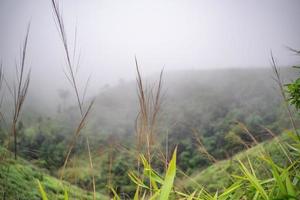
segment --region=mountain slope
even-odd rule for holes
[[[68,193],[70,199],[77,199],[86,200],[93,199],[93,194],[89,192],[72,185],[66,182],[62,185],[60,181],[54,177],[48,175],[46,171],[42,169],[36,167],[30,163],[20,158],[19,157],[17,161],[6,157],[8,153],[4,148],[0,148],[0,198],[8,200],[29,200],[27,199],[34,200],[41,198],[37,184],[37,180],[39,180],[44,188],[48,196],[48,199],[64,199],[64,187]],[[97,193],[98,199],[109,199],[105,196]]]
[[[211,192],[222,191],[222,189],[227,187],[233,184],[233,175],[239,175],[240,173],[239,163],[236,161],[240,160],[246,163],[249,159],[252,165],[256,172],[261,178],[267,175],[266,172],[269,167],[266,162],[264,162],[262,158],[266,153],[271,156],[274,162],[280,165],[285,165],[288,161],[288,159],[282,150],[289,140],[288,135],[287,137],[288,131],[284,131],[281,135],[276,137],[271,140],[261,143],[247,150],[241,152],[234,156],[230,159],[220,161],[200,171],[194,173],[188,178],[184,178],[178,181],[178,185],[186,189],[193,190],[200,187],[204,187],[206,189]]]

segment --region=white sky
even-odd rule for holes
[[[166,71],[176,69],[196,69],[218,67],[268,67],[270,63],[270,50],[272,50],[281,65],[287,65],[299,63],[300,59],[287,50],[285,46],[300,48],[300,29],[299,25],[300,13],[300,0],[295,0],[61,0],[69,42],[73,43],[74,30],[77,23],[78,35],[78,46],[81,51],[81,78],[92,74],[92,89],[102,88],[102,84],[116,82],[121,78],[130,79],[135,78],[134,55],[138,57],[143,72],[147,74],[155,73],[164,66]],[[32,69],[32,76],[33,84],[51,86],[48,90],[54,90],[67,82],[63,74],[64,58],[63,49],[54,22],[50,0],[0,0],[0,57],[3,62],[6,72],[14,66],[15,61],[18,57],[20,45],[23,40],[27,23],[31,20],[31,29],[28,50],[28,63]]]

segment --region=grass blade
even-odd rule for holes
[[[169,195],[170,195],[176,173],[176,160],[177,148],[175,148],[172,158],[169,164],[167,172],[165,178],[164,183],[161,190],[160,198],[158,199],[163,200],[169,199]]]
[[[43,187],[38,179],[37,182],[39,189],[42,199],[43,200],[48,200],[47,195],[43,188]]]

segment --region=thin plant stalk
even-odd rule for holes
[[[284,144],[271,130],[265,127],[262,127],[263,129],[267,131],[268,134],[272,136],[272,137],[278,144],[280,148],[284,154],[287,158],[291,165],[293,162],[291,158],[288,154],[288,153],[285,148],[284,145]]]
[[[154,135],[155,135],[157,119],[160,108],[161,102],[162,79],[163,73],[163,69],[160,74],[159,81],[156,88],[154,84],[153,87],[145,86],[139,69],[139,65],[136,56],[135,58],[135,62],[137,74],[137,79],[136,77],[138,91],[139,109],[139,113],[136,120],[137,142],[137,151],[139,154],[142,149],[141,147],[144,145],[146,146],[146,155],[149,165],[151,165],[152,154],[154,141]],[[138,166],[138,171],[140,167],[140,158],[137,154]],[[151,173],[150,176],[150,193],[152,192],[151,179]]]
[[[25,72],[25,67],[27,52],[27,47],[29,35],[30,27],[30,22],[27,27],[27,29],[25,37],[21,51],[21,55],[20,62],[19,66],[16,66],[16,74],[17,88],[14,84],[13,90],[12,88],[12,93],[14,101],[14,107],[12,123],[11,128],[11,135],[13,136],[14,142],[14,156],[15,160],[17,159],[17,155],[18,151],[17,146],[17,131],[16,129],[20,114],[23,105],[28,92],[29,85],[30,81],[30,69],[26,77]]]
[[[76,129],[75,130],[73,137],[69,145],[66,155],[60,179],[62,180],[64,173],[66,167],[70,156],[74,147],[75,147],[77,140],[82,130],[85,126],[87,117],[90,112],[94,102],[94,99],[91,101],[86,111],[83,110],[84,100],[86,93],[87,87],[89,82],[89,78],[85,85],[84,90],[82,97],[80,97],[79,88],[76,80],[74,68],[73,64],[71,60],[71,54],[70,56],[69,46],[66,33],[63,19],[58,2],[56,1],[58,0],[51,0],[54,16],[58,31],[62,41],[67,62],[67,73],[65,73],[65,74],[71,85],[75,93],[81,117],[80,121]],[[76,31],[75,38],[77,34],[77,28]],[[72,51],[75,52],[75,50]]]
[[[201,153],[206,156],[209,161],[213,164],[217,163],[218,161],[217,159],[208,152],[206,148],[201,141],[201,140],[197,133],[199,132],[195,129],[192,129],[192,132],[196,140],[199,147],[198,149],[200,152]]]
[[[94,171],[92,159],[90,149],[89,140],[87,136],[86,138],[87,147],[88,151],[89,159],[90,167],[92,175],[93,192],[93,200],[96,200],[96,189],[95,182],[95,178],[93,172],[94,174],[93,170]]]
[[[289,106],[286,95],[284,89],[283,81],[282,81],[277,65],[272,52],[271,51],[271,56],[272,68],[275,75],[275,77],[274,79],[278,86],[280,91],[280,93],[283,99],[284,105],[287,111],[292,127],[297,136],[300,142],[300,136],[297,130],[296,124],[292,114],[292,112]]]

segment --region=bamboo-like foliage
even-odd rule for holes
[[[75,129],[73,137],[69,145],[65,158],[64,164],[62,168],[60,179],[63,179],[65,169],[67,165],[68,161],[73,149],[75,146],[78,138],[83,128],[85,127],[87,118],[91,110],[94,103],[95,99],[92,99],[90,103],[88,104],[87,109],[84,110],[85,98],[89,82],[89,78],[83,88],[83,93],[80,93],[76,77],[76,72],[78,69],[78,60],[76,65],[74,65],[74,58],[72,62],[72,60],[66,33],[65,28],[63,17],[60,10],[59,3],[55,0],[51,0],[55,20],[60,37],[63,45],[67,63],[67,70],[65,74],[72,87],[75,94],[77,100],[77,104],[80,112],[81,117],[76,129]],[[92,160],[89,147],[89,143],[87,142],[88,147],[90,164],[91,168],[93,167]],[[76,39],[77,31],[75,31],[75,41],[73,53],[74,53],[73,58],[75,57],[76,43]],[[94,198],[95,196],[95,187],[94,174],[93,176],[93,184]]]
[[[28,90],[30,81],[30,69],[27,75],[25,71],[26,65],[27,47],[29,35],[30,27],[30,22],[27,27],[25,38],[21,48],[20,63],[16,65],[16,83],[14,83],[13,87],[9,87],[10,92],[13,97],[13,115],[11,127],[11,135],[13,136],[14,146],[14,158],[17,159],[17,155],[18,151],[17,146],[17,132],[16,128],[20,114],[22,108],[27,95]]]

